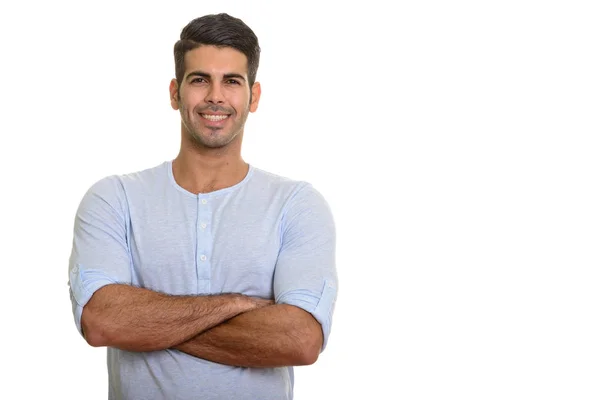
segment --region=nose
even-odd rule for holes
[[[220,104],[224,103],[224,99],[223,95],[221,91],[220,85],[216,84],[211,84],[206,96],[205,101],[208,103],[216,104]]]

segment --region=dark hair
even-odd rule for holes
[[[248,79],[250,87],[254,84],[259,63],[260,53],[260,49],[257,37],[253,31],[240,19],[231,16],[225,13],[206,15],[195,19],[188,23],[183,29],[180,36],[180,40],[175,43],[174,50],[176,80],[180,88],[185,71],[185,66],[184,59],[185,53],[202,45],[211,45],[219,47],[231,47],[243,53],[247,57]]]

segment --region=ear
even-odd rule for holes
[[[177,81],[176,79],[172,79],[169,86],[170,98],[171,107],[175,110],[179,110],[179,106],[178,97],[179,99],[178,90],[178,86]]]
[[[255,82],[252,87],[251,90],[251,101],[250,106],[249,108],[250,112],[254,112],[257,110],[260,98],[261,92],[261,86],[259,82]]]

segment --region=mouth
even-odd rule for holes
[[[200,116],[204,119],[211,122],[219,122],[223,121],[229,117],[231,115],[227,114],[205,114],[201,113]]]

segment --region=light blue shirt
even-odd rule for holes
[[[75,322],[80,332],[82,310],[94,292],[107,284],[122,283],[175,295],[198,295],[236,292],[251,296],[275,299],[276,303],[297,306],[312,314],[322,327],[325,347],[329,336],[337,293],[337,276],[335,264],[335,230],[333,216],[325,199],[311,184],[286,178],[250,166],[246,177],[236,185],[209,193],[194,194],[177,185],[172,172],[172,161],[167,161],[155,167],[134,173],[106,177],[93,184],[83,197],[75,217],[73,245],[69,268],[69,284]],[[109,347],[107,351],[109,383],[109,399],[270,399],[293,399],[293,367],[271,368],[243,368],[224,365],[197,358],[176,350],[148,352],[131,352]]]

